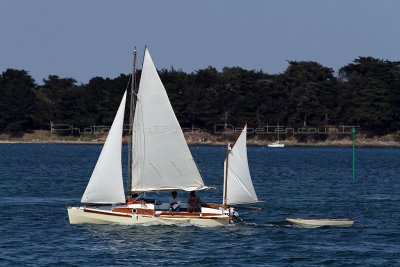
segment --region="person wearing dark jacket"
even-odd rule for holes
[[[197,196],[196,195],[195,191],[191,191],[188,200],[188,211],[189,213],[194,212],[201,212],[201,203],[202,203],[199,197]]]

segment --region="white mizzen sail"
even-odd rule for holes
[[[149,52],[146,47],[143,63],[141,77],[138,92],[134,120],[132,140],[133,145],[132,164],[132,191],[184,190],[189,191],[199,189],[204,187],[204,183],[185,140],[180,126],[171,105],[164,87],[160,79]]]
[[[247,129],[247,125],[246,125],[232,149],[228,154],[228,175],[223,181],[227,181],[226,192],[224,190],[224,200],[227,192],[226,199],[226,204],[229,205],[240,204],[253,203],[258,202],[258,199],[254,189],[249,169],[247,155],[246,139]],[[226,159],[224,165],[224,174],[226,177]],[[225,183],[224,186],[225,189]]]
[[[120,203],[125,203],[125,198],[123,185],[121,155],[122,141],[123,126],[126,97],[126,90],[125,92],[111,128],[89,182],[81,200],[82,203],[97,203],[101,204]]]

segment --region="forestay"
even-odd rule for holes
[[[125,203],[125,198],[123,185],[121,155],[123,126],[126,97],[126,90],[125,92],[113,123],[96,165],[86,189],[81,200],[82,203],[97,203],[101,204],[114,203]]]
[[[182,189],[188,191],[204,188],[204,183],[185,140],[180,126],[171,105],[164,87],[160,79],[148,50],[146,48],[144,57],[140,82],[138,92],[134,120],[132,140],[133,145],[132,178],[132,191],[147,191],[170,190]]]
[[[252,203],[259,202],[253,186],[248,164],[247,153],[246,141],[247,125],[246,125],[232,149],[228,154],[228,170],[227,174],[228,176],[223,180],[227,182],[226,191],[228,192],[224,192],[224,200],[226,193],[226,204],[230,205]],[[226,177],[226,159],[224,165],[224,174]]]

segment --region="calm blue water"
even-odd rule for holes
[[[235,226],[215,228],[203,228],[192,226],[121,226],[69,225],[65,206],[79,202],[101,149],[101,145],[0,145],[0,266],[74,266],[193,265],[215,266],[222,265],[240,266],[244,265],[281,266],[400,266],[400,149],[381,149],[361,148],[357,150],[357,181],[351,181],[351,148],[295,148],[271,149],[260,147],[249,147],[248,155],[254,183],[259,199],[264,200],[262,212],[240,211],[243,221]],[[208,147],[196,146],[191,149],[208,185],[222,186],[224,147]],[[356,223],[352,228],[328,228],[306,229],[291,226],[284,221],[285,217],[355,217]],[[222,197],[221,190],[200,193],[203,201],[220,202]],[[126,148],[123,162],[126,163]]]

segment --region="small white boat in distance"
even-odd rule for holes
[[[296,225],[307,227],[321,227],[325,226],[344,227],[349,227],[353,225],[354,221],[352,218],[335,218],[337,219],[323,218],[307,219],[301,218],[286,218],[286,221],[290,222]]]
[[[279,122],[277,128],[278,129],[277,134],[277,141],[276,141],[272,143],[268,144],[268,147],[273,148],[283,148],[284,146],[284,144],[282,143],[280,143],[279,134],[279,130],[280,130],[279,126]]]
[[[278,141],[268,144],[268,147],[275,148],[283,148],[284,146],[284,144],[279,142],[280,141]]]

